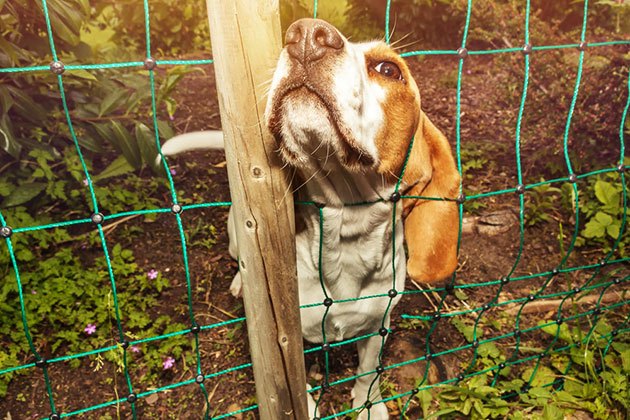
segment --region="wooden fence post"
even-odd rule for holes
[[[302,420],[308,418],[307,412],[303,350],[299,308],[295,251],[295,227],[292,196],[287,176],[282,170],[274,139],[264,124],[265,94],[281,49],[281,35],[278,0],[207,0],[213,54],[229,178],[239,252],[240,271],[243,281],[243,294],[260,418],[264,420],[293,419]]]

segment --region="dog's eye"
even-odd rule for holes
[[[402,73],[399,67],[394,63],[385,61],[377,64],[374,68],[375,71],[388,78],[400,80],[402,79]]]

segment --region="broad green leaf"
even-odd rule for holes
[[[77,70],[72,70],[69,74],[80,78],[88,80],[97,81],[98,79],[91,73],[83,69],[75,69]]]
[[[582,235],[587,238],[600,238],[604,236],[606,227],[600,223],[594,218],[587,223],[586,223],[585,227],[582,232]]]
[[[143,161],[146,165],[150,166],[154,165],[155,160],[158,153],[157,148],[155,144],[155,139],[153,131],[151,130],[145,125],[141,123],[137,123],[135,127],[135,135],[137,143],[138,144]]]
[[[607,206],[619,206],[619,192],[615,186],[607,181],[597,180],[594,186],[594,191],[597,198],[601,203]]]
[[[119,89],[109,93],[101,102],[99,108],[99,112],[98,116],[101,117],[109,114],[119,108],[123,106],[126,102],[129,95],[129,92],[123,89]]]
[[[20,205],[28,202],[34,198],[46,188],[47,183],[41,182],[31,182],[29,183],[25,183],[19,186],[21,187],[14,189],[11,194],[4,199],[2,205],[4,207],[12,207]]]
[[[608,226],[612,224],[613,222],[613,218],[609,215],[605,213],[601,212],[597,212],[594,217],[594,219],[602,225],[604,226]]]
[[[7,86],[14,102],[13,108],[17,114],[34,124],[41,125],[48,115],[44,108],[33,100],[29,95],[17,88],[12,86]]]
[[[120,155],[111,164],[100,173],[93,177],[92,180],[96,182],[109,178],[125,174],[133,171],[133,167],[129,163],[124,156]]]
[[[142,161],[138,145],[127,129],[118,121],[114,121],[111,125],[112,132],[115,140],[126,159],[135,169],[139,169],[142,165]]]

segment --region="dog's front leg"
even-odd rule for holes
[[[353,408],[361,407],[369,401],[371,405],[370,409],[365,408],[359,413],[358,420],[389,420],[388,412],[384,403],[374,404],[382,399],[379,380],[376,373],[366,375],[359,376],[356,381],[352,391],[353,403]],[[357,371],[357,375],[361,375],[367,372],[374,372],[379,364],[379,355],[383,341],[382,337],[378,335],[365,340],[362,340],[357,343],[358,354],[359,358],[359,365]],[[390,321],[388,316],[384,326],[389,329]]]

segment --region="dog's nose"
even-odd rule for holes
[[[295,22],[288,28],[285,39],[287,51],[291,57],[304,65],[318,60],[330,53],[339,50],[343,48],[344,42],[341,36],[334,26],[322,20],[305,18]]]

